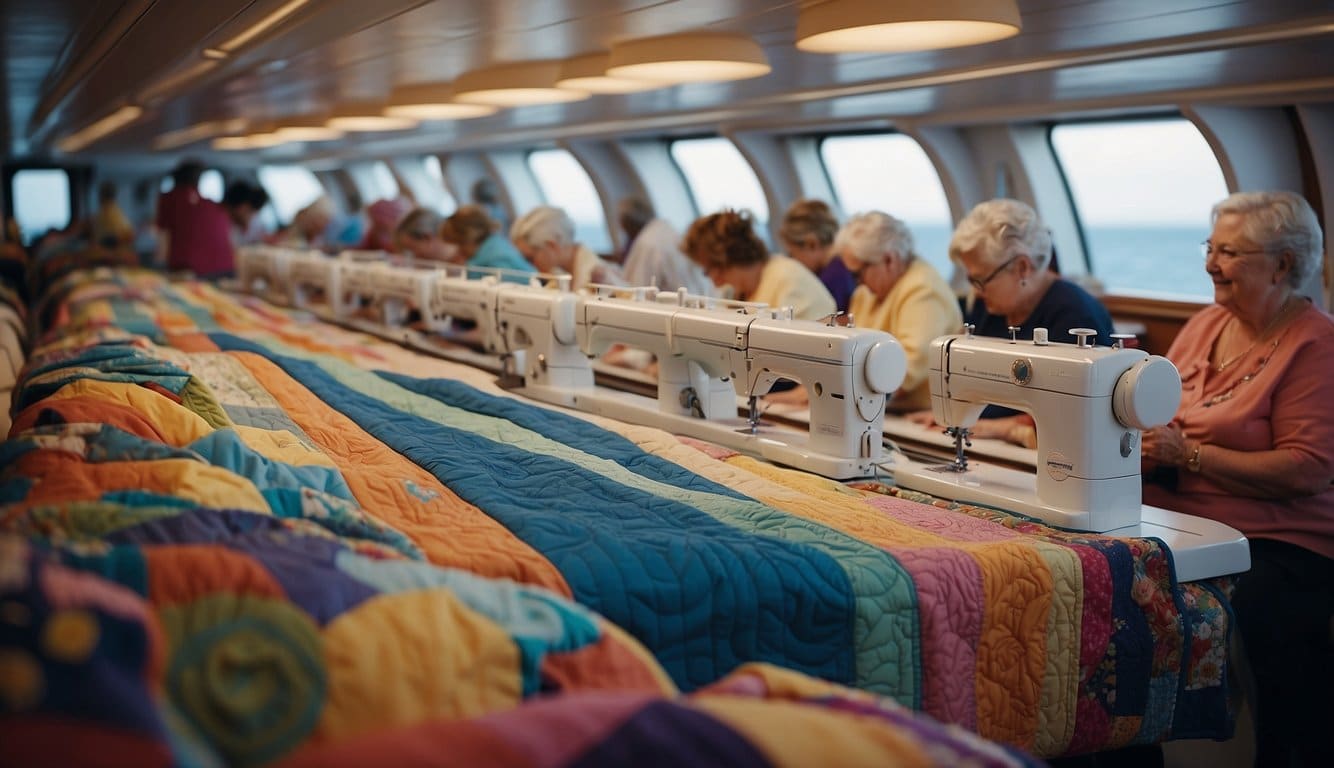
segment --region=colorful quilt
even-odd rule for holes
[[[901,706],[1045,757],[1172,739],[1230,735],[1224,668],[1230,620],[1222,583],[1177,584],[1169,554],[1156,541],[1067,534],[991,510],[962,507],[871,483],[856,489],[648,429],[561,413],[503,393],[481,372],[417,354],[199,283],[174,283],[144,272],[101,272],[68,276],[51,289],[53,328],[29,361],[14,399],[14,425],[0,455],[0,522],[17,567],[0,580],[0,600],[23,607],[27,634],[0,636],[0,648],[42,649],[52,617],[64,609],[82,610],[74,636],[129,633],[108,647],[124,655],[93,659],[145,698],[140,721],[133,707],[44,698],[23,699],[45,728],[71,713],[136,736],[177,760],[195,753],[246,763],[299,754],[324,763],[324,743],[366,756],[445,738],[483,745],[519,722],[531,724],[535,741],[560,738],[622,756],[653,738],[684,747],[670,729],[710,720],[768,759],[803,764],[782,742],[786,711],[827,718],[835,741],[847,721],[827,710],[856,711],[861,725],[908,717]],[[562,726],[568,707],[621,713],[580,730]],[[87,588],[49,592],[49,572]],[[802,692],[774,702],[780,677]],[[607,724],[641,722],[633,738]],[[45,657],[24,667],[56,674]],[[522,701],[556,691],[556,701]]]

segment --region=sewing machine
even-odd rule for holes
[[[630,299],[586,295],[576,299],[573,337],[566,335],[565,316],[551,326],[555,339],[573,338],[584,355],[599,355],[615,343],[652,351],[658,357],[660,376],[657,399],[595,387],[586,378],[564,388],[526,383],[535,378],[526,374],[524,391],[542,400],[702,439],[840,480],[873,474],[880,460],[885,397],[902,382],[907,360],[897,341],[883,331],[849,328],[793,319],[789,310],[775,310],[731,301],[715,307],[711,300],[682,293],[655,295],[650,288]],[[812,423],[807,432],[760,423],[756,401],[783,377],[805,383],[811,401]],[[509,292],[502,291],[500,318],[510,320]],[[737,417],[737,396],[747,402],[748,418]]]
[[[318,251],[294,251],[288,256],[287,285],[292,305],[298,308],[310,309],[314,292],[322,294],[332,306],[342,295],[340,262]]]
[[[535,398],[561,405],[572,405],[575,392],[593,388],[593,372],[588,359],[578,346],[576,332],[576,314],[582,297],[570,291],[570,277],[565,275],[557,278],[555,289],[541,285],[537,276],[530,285],[502,284],[496,288],[496,317],[493,343],[505,354],[513,355],[516,374],[522,378],[522,390]]]
[[[426,319],[436,296],[436,283],[444,274],[444,270],[429,264],[413,264],[396,266],[387,264],[378,264],[370,276],[371,299],[380,306],[382,323],[391,327],[401,327],[406,323],[410,309],[416,309]]]
[[[706,419],[729,419],[737,416],[736,390],[731,380],[738,367],[738,340],[744,338],[744,330],[739,330],[736,313],[688,312],[692,308],[703,308],[698,297],[692,297],[685,291],[660,294],[652,287],[630,289],[628,299],[603,294],[587,297],[581,302],[576,334],[581,350],[590,358],[600,357],[616,344],[652,352],[658,362],[658,387],[657,408],[664,413]],[[684,336],[675,333],[678,322],[683,326]]]
[[[1091,345],[1092,329],[1073,329],[1077,344],[1048,343],[1045,329],[1037,329],[1034,340],[983,338],[969,334],[940,337],[931,344],[929,375],[934,419],[956,437],[955,461],[941,465],[920,464],[898,455],[889,467],[896,484],[955,500],[978,503],[1028,515],[1058,527],[1128,536],[1161,537],[1173,552],[1181,580],[1249,569],[1249,553],[1242,534],[1218,522],[1142,505],[1140,469],[1140,431],[1168,423],[1180,402],[1180,376],[1169,360],[1139,350]],[[967,460],[968,431],[989,403],[1025,410],[1034,418],[1038,443],[1035,472],[1025,472]]]
[[[286,290],[289,280],[289,266],[292,249],[265,245],[248,245],[237,250],[237,278],[242,290],[258,294],[270,294]]]

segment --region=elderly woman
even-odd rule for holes
[[[441,234],[446,242],[456,247],[460,258],[470,267],[500,269],[521,273],[530,273],[535,269],[505,236],[499,232],[499,225],[480,205],[464,205],[444,221]]]
[[[972,306],[965,312],[964,321],[974,325],[976,335],[1009,338],[1009,327],[1018,327],[1018,339],[1031,339],[1034,328],[1047,328],[1051,341],[1074,343],[1075,337],[1068,332],[1077,327],[1097,330],[1097,343],[1109,344],[1113,326],[1108,312],[1094,296],[1049,269],[1054,253],[1050,231],[1030,206],[1012,199],[995,199],[978,204],[957,226],[949,246],[949,257],[963,269],[974,292]],[[997,438],[1033,448],[1037,445],[1031,417],[1010,409],[990,405],[972,431],[975,437]],[[931,421],[920,416],[913,420]]]
[[[963,320],[957,301],[948,284],[933,267],[916,254],[911,232],[903,222],[883,212],[874,211],[855,215],[839,232],[831,247],[841,262],[860,283],[851,297],[850,310],[858,326],[882,329],[894,335],[903,347],[907,357],[907,372],[900,388],[890,399],[889,407],[896,411],[930,408],[930,394],[927,379],[929,343],[938,336],[959,332]]]
[[[419,260],[430,261],[453,261],[454,249],[441,238],[441,217],[430,209],[419,207],[414,209],[400,221],[394,232],[393,245],[395,251]]]
[[[833,297],[837,310],[847,312],[853,292],[857,286],[857,278],[841,258],[835,258],[834,239],[838,229],[837,219],[829,205],[817,199],[803,199],[794,203],[785,213],[780,226],[780,238],[788,254],[818,276]]]
[[[1323,237],[1316,216],[1305,200],[1291,192],[1236,193],[1213,207],[1213,231],[1204,245],[1205,267],[1213,283],[1215,303],[1191,317],[1167,352],[1182,376],[1182,399],[1172,424],[1144,433],[1145,503],[1224,521],[1249,537],[1253,568],[1239,579],[1233,601],[1244,648],[1256,681],[1256,765],[1334,765],[1329,729],[1334,722],[1334,626],[1334,377],[1334,320],[1295,291],[1304,279],[1320,269]]]
[[[680,236],[668,221],[657,217],[651,204],[643,198],[631,196],[621,199],[617,206],[617,219],[626,237],[627,243],[623,265],[623,271],[627,284],[637,286],[655,286],[666,291],[676,291],[683,286],[693,295],[710,295],[714,292],[712,284],[697,264],[688,259],[680,250]]]
[[[835,312],[835,303],[829,292],[814,274],[792,258],[771,254],[755,233],[750,215],[732,210],[725,210],[698,219],[692,223],[682,243],[682,249],[690,259],[701,266],[712,282],[726,293],[729,286],[734,299],[764,303],[772,307],[792,307],[796,318],[815,320],[826,318]]]
[[[537,206],[514,223],[510,233],[511,240],[520,253],[542,273],[571,275],[572,290],[579,290],[592,283],[623,284],[618,268],[603,260],[588,247],[575,241],[573,222],[564,210],[553,206]]]

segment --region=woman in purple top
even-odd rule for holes
[[[846,312],[853,292],[857,285],[856,277],[839,258],[834,258],[833,243],[839,227],[837,220],[829,206],[821,200],[804,199],[796,201],[785,213],[780,229],[780,238],[789,255],[817,275],[833,297],[838,311]]]

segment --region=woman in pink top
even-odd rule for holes
[[[1303,198],[1287,191],[1233,194],[1213,208],[1214,231],[1204,245],[1207,270],[1213,282],[1216,303],[1190,318],[1167,354],[1181,372],[1183,395],[1173,423],[1144,433],[1145,503],[1220,520],[1244,532],[1250,541],[1253,568],[1238,579],[1233,602],[1243,645],[1255,679],[1256,765],[1334,765],[1329,729],[1334,723],[1334,485],[1334,320],[1295,290],[1322,265],[1322,233],[1314,212]]]

